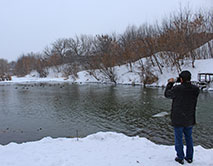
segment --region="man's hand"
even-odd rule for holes
[[[169,80],[168,78],[168,82],[174,83],[175,81],[175,79],[174,78],[170,78]]]

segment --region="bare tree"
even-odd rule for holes
[[[158,77],[154,74],[154,70],[151,68],[151,64],[149,63],[151,63],[149,58],[146,58],[145,62],[142,61],[144,60],[141,60],[139,61],[140,65],[139,70],[140,68],[140,72],[138,73],[140,77],[141,81],[142,82],[144,87],[146,87],[147,84],[151,84],[157,81],[158,79]]]
[[[115,71],[114,66],[116,66],[119,60],[119,55],[117,51],[119,50],[119,46],[116,40],[115,36],[102,35],[98,35],[94,41],[93,56],[93,61],[91,61],[90,65],[93,70],[97,69],[110,80],[110,81],[115,83],[116,84],[117,77]],[[91,75],[91,69],[89,72],[90,72]]]
[[[7,74],[9,70],[8,65],[8,61],[4,59],[0,59],[0,75],[2,75]]]

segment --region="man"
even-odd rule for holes
[[[180,162],[178,163],[184,164],[184,158],[188,163],[192,163],[193,159],[193,150],[192,129],[196,122],[195,114],[197,101],[197,98],[199,94],[199,88],[196,86],[191,84],[190,79],[191,81],[191,73],[188,71],[182,71],[179,75],[179,81],[182,83],[179,85],[173,86],[175,82],[175,78],[169,78],[167,86],[165,92],[165,97],[172,99],[171,120],[173,128],[174,126],[175,144],[175,149],[177,153],[177,158],[176,156],[175,161]],[[183,146],[182,136],[184,133],[186,144],[186,156],[184,155]]]

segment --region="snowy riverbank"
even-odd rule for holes
[[[61,72],[54,72],[53,68],[48,70],[49,74],[46,78],[39,78],[37,72],[33,72],[30,74],[24,77],[19,77],[13,76],[11,81],[10,82],[14,83],[47,82],[59,82],[80,83],[110,83],[109,79],[108,81],[97,69],[96,74],[101,78],[99,81],[97,80],[87,72],[86,71],[82,71],[78,73],[78,77],[74,79],[72,76],[65,78]],[[141,85],[141,80],[139,74],[140,63],[138,61],[133,64],[132,72],[129,71],[129,67],[126,65],[118,66],[114,67],[114,68],[116,75],[117,80],[116,80],[118,84],[126,84],[133,85],[131,84]],[[203,73],[213,73],[213,59],[205,59],[203,60],[196,60],[195,63],[195,68],[191,68],[191,62],[189,61],[185,61],[184,65],[181,66],[182,70],[189,70],[192,74],[192,81],[197,81],[197,77],[198,73],[202,72]],[[157,70],[153,69],[153,71],[158,78],[157,82],[152,84],[152,86],[164,86],[167,84],[167,80],[172,77],[177,78],[178,74],[175,68],[171,69],[170,67],[164,67],[163,70],[163,74],[160,74]]]
[[[12,143],[5,146],[0,146],[0,156],[1,166],[25,166],[29,165],[32,166],[110,166],[108,165],[115,166],[178,166],[179,164],[174,161],[176,155],[175,153],[174,146],[157,145],[153,143],[145,138],[135,137],[128,137],[122,134],[107,132],[100,132],[83,138],[61,138],[53,139],[49,137],[43,139],[39,141],[20,144]],[[185,162],[185,165],[202,166],[213,166],[213,162],[212,158],[213,154],[213,149],[205,149],[200,146],[196,146],[193,165]]]

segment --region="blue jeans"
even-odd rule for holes
[[[180,159],[184,159],[184,156],[188,159],[193,159],[193,148],[192,131],[192,127],[174,127],[175,139],[175,149],[177,153],[177,157]],[[183,133],[184,133],[186,144],[186,157],[184,154],[183,147],[183,138],[182,140]]]

